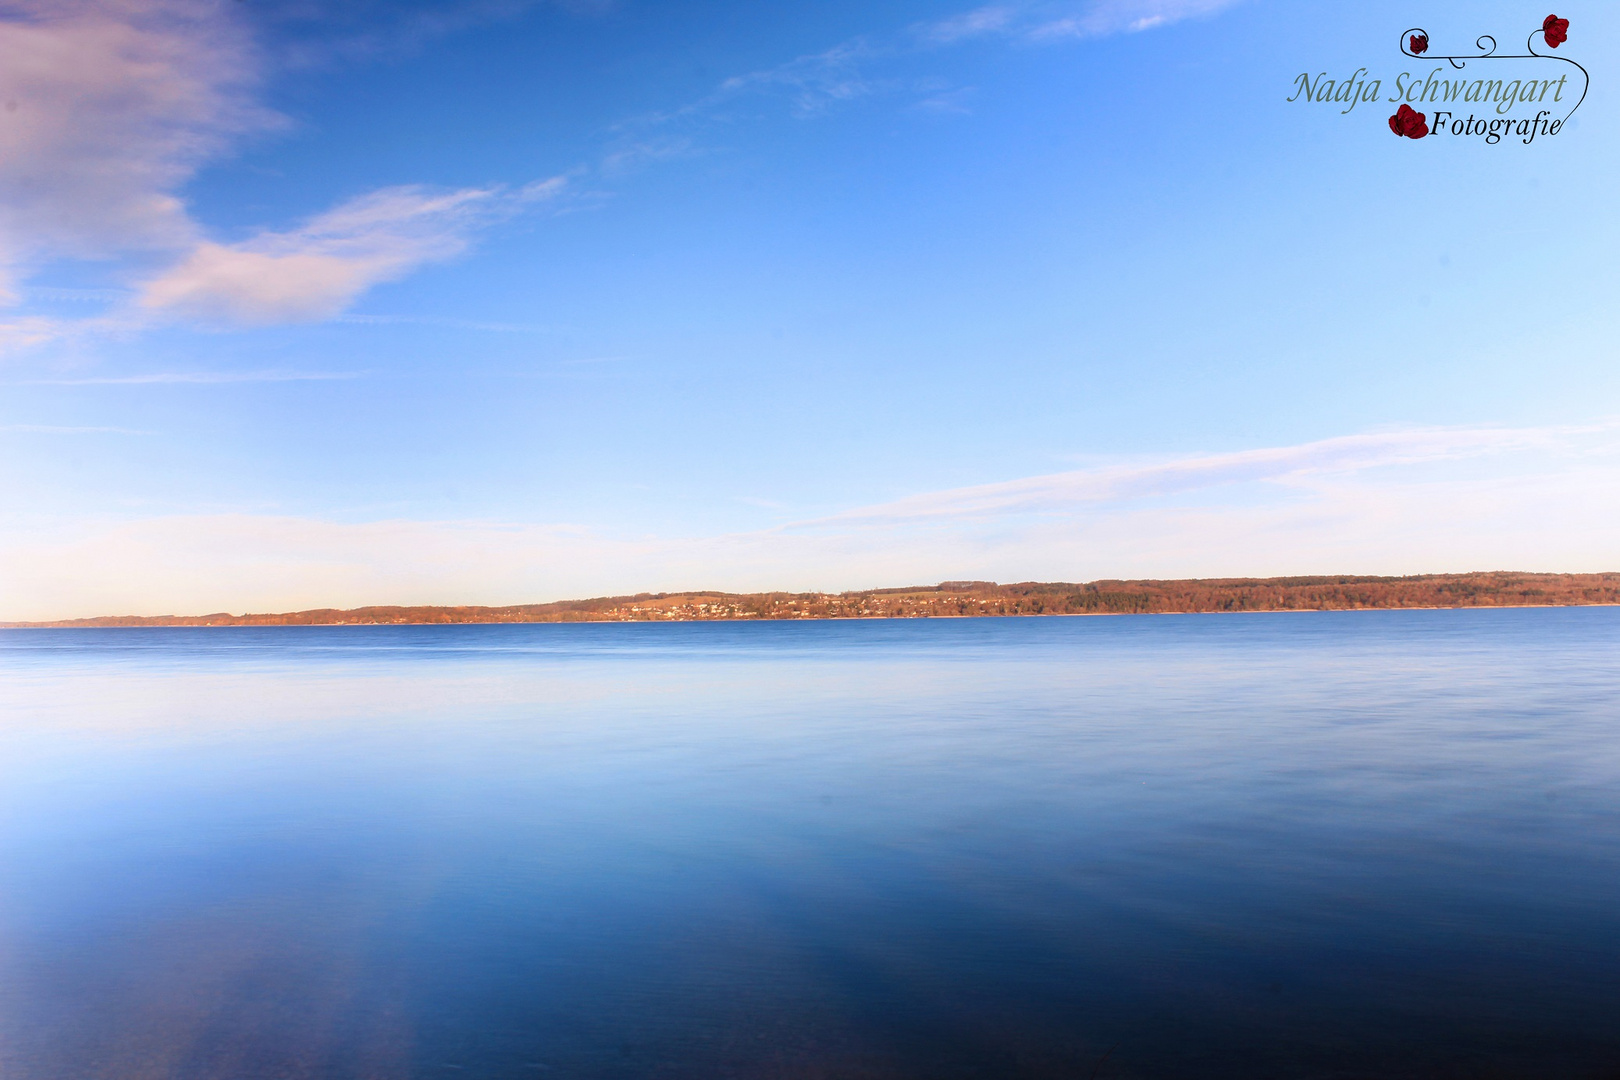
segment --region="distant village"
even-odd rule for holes
[[[1400,576],[1309,576],[1272,578],[1153,580],[998,584],[985,581],[948,581],[934,585],[833,593],[657,593],[513,606],[379,606],[280,613],[135,616],[113,616],[11,626],[166,626],[383,625],[570,622],[723,621],[1150,614],[1424,608],[1620,605],[1620,573],[1573,574],[1485,573]]]

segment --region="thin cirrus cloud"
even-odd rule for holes
[[[713,105],[747,91],[762,90],[786,93],[795,111],[801,114],[813,114],[833,104],[866,96],[889,82],[871,76],[864,71],[864,64],[883,52],[863,39],[856,39],[818,53],[797,58],[773,68],[756,71],[727,79],[699,106]]]
[[[493,187],[437,192],[409,185],[377,191],[352,200],[287,232],[267,231],[235,245],[200,242],[182,262],[143,284],[137,303],[146,310],[170,312],[207,321],[254,324],[315,321],[337,316],[364,291],[381,282],[395,280],[424,264],[461,254],[477,230],[528,205],[556,197],[567,185],[567,177],[557,177],[512,191]]]
[[[142,430],[111,426],[74,426],[31,424],[0,424],[0,432],[12,433],[59,435],[102,434],[145,435],[153,432]]]
[[[1291,482],[1317,474],[1344,473],[1379,467],[1425,464],[1522,450],[1563,448],[1582,438],[1612,430],[1612,424],[1586,428],[1440,428],[1358,434],[1291,446],[1184,457],[1161,462],[1078,470],[918,495],[786,526],[792,530],[859,525],[894,525],[938,519],[981,519],[1012,514],[1059,512],[1098,503],[1180,494],[1206,488],[1253,482]]]
[[[989,36],[1011,37],[1035,42],[1104,36],[1124,32],[1137,32],[1219,12],[1242,0],[1094,0],[1083,4],[1054,4],[1050,3],[990,5],[914,26],[914,33],[927,44],[946,45]]]
[[[672,589],[844,589],[966,578],[1010,581],[1339,572],[1392,574],[1524,567],[1568,571],[1615,570],[1620,500],[1593,498],[1592,492],[1620,490],[1620,423],[1579,428],[1435,429],[1376,433],[1223,454],[1194,454],[1155,463],[1111,466],[928,494],[790,526],[696,537],[624,537],[571,525],[477,521],[329,521],[291,516],[223,514],[160,517],[0,532],[0,619],[50,619],[113,613],[259,611],[387,603],[512,603]]]
[[[41,316],[24,316],[0,320],[0,354],[40,345],[64,337],[69,324],[63,320]]]
[[[1191,18],[1210,15],[1232,6],[1241,0],[1102,0],[1079,11],[1040,21],[1028,30],[1029,36],[1035,39],[1088,38],[1123,32],[1138,32],[1175,23]]]
[[[1081,3],[991,4],[911,26],[906,33],[888,37],[865,35],[772,66],[729,77],[704,96],[677,108],[653,112],[619,125],[617,130],[627,141],[607,159],[653,157],[644,148],[669,144],[637,138],[645,130],[697,122],[723,115],[745,97],[765,95],[786,101],[794,116],[816,117],[839,105],[878,94],[911,91],[920,95],[917,106],[937,112],[963,112],[964,88],[942,88],[937,78],[907,79],[881,73],[897,59],[979,39],[999,38],[1032,44],[1098,37],[1169,25],[1193,17],[1213,14],[1243,0],[1091,0]],[[681,156],[696,152],[691,140],[679,143]]]
[[[659,157],[687,156],[695,152],[691,139],[666,137],[646,138],[645,132],[671,126],[698,124],[724,115],[728,107],[753,94],[786,99],[794,113],[802,117],[818,115],[834,104],[851,101],[900,84],[869,73],[872,64],[898,52],[896,46],[860,37],[782,63],[725,78],[711,91],[676,108],[658,110],[632,118],[616,126],[620,141],[608,149],[603,161],[609,172],[622,160],[636,162]]]
[[[363,377],[365,372],[310,372],[269,370],[252,372],[160,372],[115,376],[94,376],[88,377],[22,380],[18,385],[53,386],[140,385],[174,385],[187,384],[204,385],[349,380]]]

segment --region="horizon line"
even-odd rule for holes
[[[578,621],[751,621],[856,618],[975,617],[1078,614],[1191,614],[1228,612],[1620,605],[1620,571],[1585,573],[1493,570],[1468,572],[1398,575],[1330,574],[1241,577],[1141,579],[1101,578],[1086,582],[947,580],[939,583],[830,592],[777,590],[747,593],[700,589],[638,593],[513,604],[373,604],[346,608],[318,607],[282,612],[219,612],[191,615],[106,615],[52,620],[0,621],[4,629],[262,626],[285,625],[461,625]],[[1381,592],[1350,596],[1326,591],[1358,586],[1384,587]],[[1423,587],[1462,583],[1474,587],[1458,595]],[[958,610],[944,611],[937,598],[948,598]],[[1062,598],[1065,608],[1048,607],[1052,597]],[[337,617],[340,621],[314,622],[316,616]],[[1559,585],[1553,592],[1527,585]],[[1242,590],[1271,590],[1258,597]],[[381,619],[396,614],[415,617]]]

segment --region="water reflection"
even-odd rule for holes
[[[570,1077],[1599,1076],[1620,1063],[1620,818],[1614,792],[1620,773],[1620,611],[1578,610],[812,624],[0,632],[0,1075],[7,1077]]]

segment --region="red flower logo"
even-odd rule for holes
[[[1427,51],[1429,44],[1428,38],[1426,34],[1412,34],[1409,39],[1409,51],[1414,54],[1421,54]]]
[[[1396,135],[1416,139],[1421,139],[1430,133],[1425,114],[1414,110],[1408,105],[1402,104],[1395,115],[1391,116],[1388,121],[1390,128]]]
[[[1569,20],[1560,18],[1555,15],[1549,15],[1544,21],[1543,28],[1545,41],[1549,47],[1556,48],[1566,40]]]

